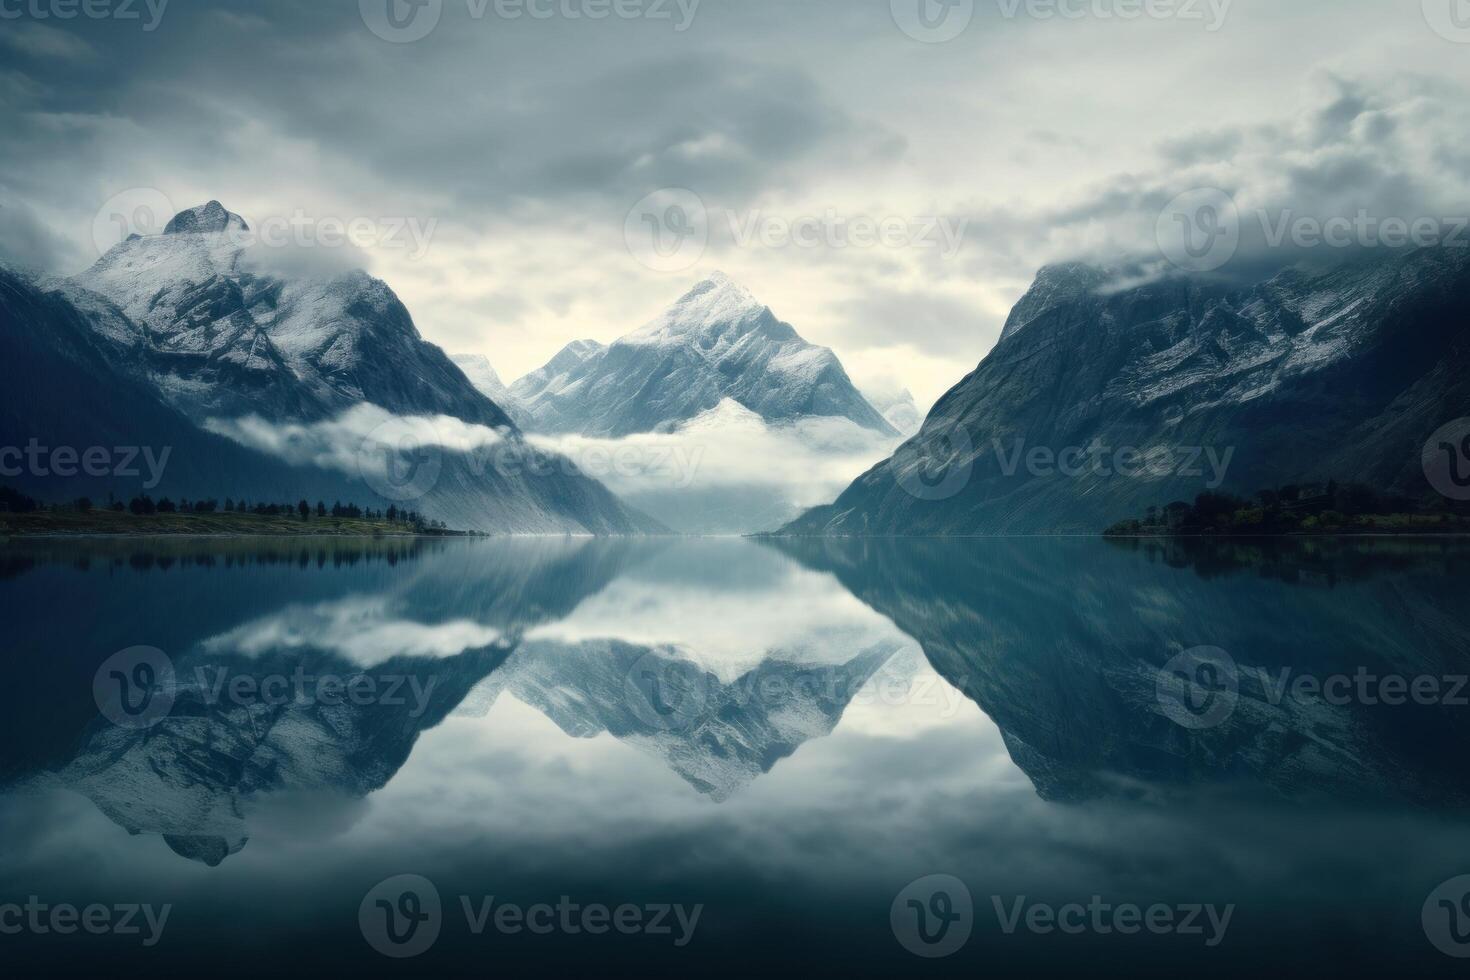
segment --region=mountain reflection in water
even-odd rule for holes
[[[100,861],[110,881],[195,899],[197,941],[230,944],[227,909],[260,887],[277,896],[254,923],[374,955],[312,910],[353,904],[374,881],[406,869],[500,894],[653,894],[710,902],[711,942],[740,956],[778,948],[795,962],[909,963],[887,928],[888,903],[907,881],[938,871],[965,878],[978,893],[1160,895],[1242,903],[1243,950],[1284,949],[1301,929],[1379,929],[1385,953],[1417,948],[1417,901],[1456,868],[1470,781],[1459,758],[1470,712],[1453,702],[1398,705],[1280,693],[1280,677],[1454,677],[1467,674],[1466,546],[1450,542],[1157,543],[1086,540],[793,540],[789,541],[552,540],[22,543],[5,547],[0,580],[12,674],[0,708],[7,750],[0,762],[0,873],[18,889],[94,887]],[[92,681],[106,658],[139,645],[163,650],[176,674],[169,713],[148,727],[116,726],[99,712]],[[1225,652],[1239,673],[1229,715],[1204,728],[1178,724],[1160,699],[1175,657],[1201,647]],[[995,947],[999,933],[975,944],[974,956],[1087,958],[1074,948]],[[358,683],[370,698],[330,696],[325,679]],[[286,679],[287,698],[263,697],[273,679]]]

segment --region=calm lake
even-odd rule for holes
[[[1470,600],[1470,545],[1453,541],[1315,540],[1276,545],[1037,540],[280,540],[18,541],[0,547],[0,597],[7,676],[0,713],[0,959],[16,971],[168,975],[268,975],[285,971],[493,976],[517,965],[661,974],[749,974],[756,969],[856,975],[1067,973],[1100,966],[1155,975],[1343,969],[1462,974],[1470,940],[1470,860]]]

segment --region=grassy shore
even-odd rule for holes
[[[233,512],[199,513],[159,513],[143,515],[107,510],[76,511],[56,509],[21,513],[0,512],[0,536],[73,535],[322,536],[413,536],[462,536],[464,532],[429,529],[419,530],[406,523],[345,517],[315,516],[303,519],[297,514],[268,515]]]

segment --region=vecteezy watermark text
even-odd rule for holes
[[[1130,937],[1141,933],[1199,938],[1210,949],[1224,942],[1236,906],[1204,903],[1151,903],[1111,902],[1096,894],[1085,900],[1054,904],[1030,900],[1027,896],[990,895],[990,904],[1001,934],[1008,936],[1023,931],[1039,935],[1090,935]],[[974,901],[966,884],[952,875],[939,874],[923,877],[902,888],[890,907],[890,925],[901,946],[918,957],[943,958],[958,952],[968,941],[977,923]]]
[[[155,947],[161,939],[172,909],[171,903],[156,907],[150,904],[109,904],[94,903],[79,907],[69,903],[49,904],[32,894],[24,904],[14,903],[0,904],[0,935],[16,935],[20,934],[69,936],[82,932],[93,935],[140,936],[143,947]]]
[[[411,261],[426,255],[438,226],[438,219],[414,216],[313,214],[300,207],[286,213],[272,214],[253,219],[232,220],[215,233],[244,250],[256,246],[268,249],[358,248],[406,251]],[[176,211],[170,198],[155,187],[132,187],[112,195],[94,214],[92,229],[93,243],[100,255],[130,236],[150,237],[162,234]]]
[[[683,33],[691,27],[702,0],[463,0],[468,19],[479,21],[491,18],[502,21],[543,20],[600,21],[609,19],[671,22],[676,33]],[[364,23],[375,36],[392,43],[410,43],[424,39],[436,29],[444,13],[445,0],[359,0],[359,11]]]
[[[145,446],[93,447],[46,446],[33,436],[24,447],[0,446],[0,476],[11,478],[26,475],[42,478],[53,477],[69,478],[77,476],[135,478],[144,475],[138,467],[140,459],[148,473],[141,487],[150,490],[156,488],[162,479],[173,447],[165,446],[158,450]]]
[[[1013,477],[1024,467],[1028,475],[1035,477],[1065,476],[1073,479],[1089,475],[1108,477],[1115,475],[1132,479],[1180,477],[1197,478],[1209,476],[1203,485],[1210,490],[1219,488],[1225,480],[1236,449],[1229,447],[1222,452],[1213,447],[1189,446],[1156,446],[1145,449],[1128,446],[1113,448],[1096,439],[1086,446],[1072,446],[1058,450],[1044,446],[1027,447],[1025,439],[1014,439],[1009,450],[999,438],[992,441],[1001,472],[1007,477]]]
[[[1253,220],[1259,243],[1273,249],[1463,248],[1470,247],[1470,216],[1377,215],[1364,208],[1351,215],[1313,215],[1290,209],[1259,209],[1243,213],[1232,194],[1217,188],[1196,188],[1177,195],[1160,212],[1154,229],[1160,253],[1174,266],[1185,271],[1201,273],[1220,269],[1234,258]]]
[[[1290,667],[1275,669],[1239,665],[1227,651],[1216,647],[1195,647],[1173,657],[1157,674],[1157,696],[1165,716],[1181,726],[1195,731],[1220,727],[1235,714],[1247,681],[1260,702],[1277,709],[1289,701],[1302,705],[1389,707],[1416,706],[1470,707],[1470,675],[1381,673],[1364,666],[1328,674],[1300,672]]]
[[[1207,32],[1214,33],[1224,26],[1234,0],[988,0],[1002,18],[1009,20],[1028,19],[1042,21],[1118,20],[1133,21],[1144,19],[1201,23]],[[956,39],[967,30],[982,4],[980,0],[889,0],[893,21],[905,35],[925,43],[942,43]]]
[[[137,730],[150,728],[168,718],[176,702],[186,693],[207,706],[282,707],[296,705],[405,707],[409,718],[420,718],[426,711],[439,678],[434,675],[310,672],[300,665],[291,673],[250,674],[234,672],[226,666],[199,665],[189,674],[179,672],[167,654],[155,647],[137,646],[114,653],[94,672],[93,695],[100,712],[116,726]]]
[[[28,18],[43,21],[48,20],[69,21],[79,17],[95,20],[139,21],[144,32],[157,30],[170,0],[0,0],[0,20],[13,20]]]
[[[1223,942],[1235,909],[1233,904],[1190,903],[1176,904],[1155,903],[1144,906],[1132,903],[1108,903],[1099,895],[1092,895],[1086,903],[1072,902],[1059,905],[1029,901],[1025,895],[1007,900],[996,894],[990,899],[1003,934],[1011,935],[1020,930],[1042,935],[1054,933],[1069,935],[1091,934],[1128,936],[1142,933],[1202,938],[1206,947],[1215,948]]]
[[[194,669],[193,679],[206,704],[260,705],[275,707],[297,704],[408,707],[407,717],[418,718],[427,710],[432,693],[439,679],[433,675],[423,678],[415,675],[354,673],[350,674],[309,673],[300,665],[291,673],[260,676],[230,672],[229,668],[201,666]]]
[[[519,904],[498,900],[496,896],[460,894],[457,903],[469,935],[479,937],[490,931],[506,935],[643,935],[671,942],[675,947],[684,948],[692,941],[705,906],[662,903],[624,904],[580,903],[563,894],[556,903]],[[368,891],[359,906],[359,926],[366,942],[379,953],[392,958],[410,958],[422,954],[434,945],[446,924],[445,906],[434,883],[421,875],[404,874],[384,880]]]
[[[829,207],[820,211],[786,213],[770,209],[709,209],[699,195],[686,188],[664,188],[645,196],[631,208],[625,219],[624,236],[628,251],[638,262],[655,271],[678,272],[691,268],[703,257],[712,236],[718,235],[736,248],[795,249],[931,249],[947,260],[959,254],[971,219],[931,214],[851,213]]]

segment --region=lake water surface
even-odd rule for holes
[[[924,541],[273,540],[13,542],[0,548],[6,682],[0,707],[0,960],[21,971],[178,975],[332,972],[484,976],[581,968],[645,974],[1059,974],[1103,967],[1143,974],[1393,970],[1461,974],[1470,944],[1470,855],[1469,546],[1455,542],[1316,540],[1285,545],[1117,543],[1091,539]]]

